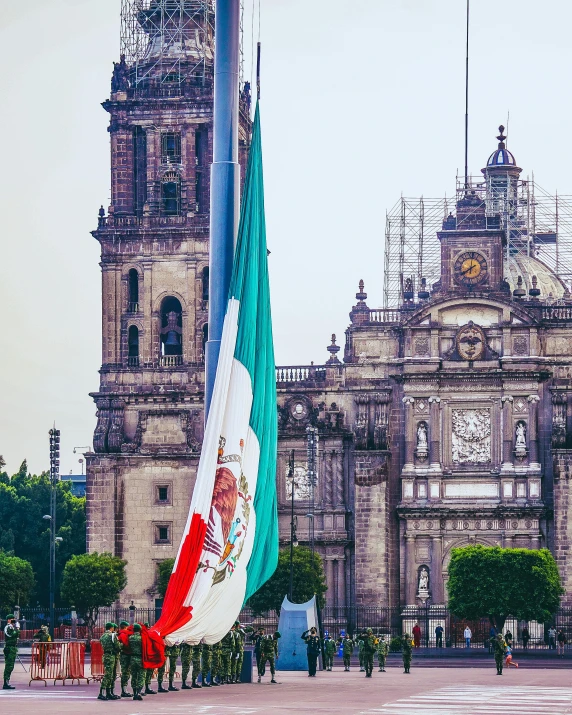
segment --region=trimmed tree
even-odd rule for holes
[[[163,599],[165,596],[166,592],[175,561],[173,558],[168,558],[158,564],[158,573],[157,590]]]
[[[108,553],[95,553],[75,555],[66,564],[64,569],[61,590],[62,598],[75,607],[83,617],[89,630],[91,639],[93,636],[93,629],[97,620],[100,608],[110,606],[115,602],[127,583],[125,568],[127,562]]]
[[[517,549],[473,545],[453,549],[449,569],[448,591],[449,597],[448,605],[451,612],[458,617],[471,620],[488,617],[491,623],[501,632],[508,615],[520,620],[536,620],[542,622],[549,620],[559,607],[560,598],[563,593],[556,563],[551,553],[546,549],[537,550]]]
[[[0,608],[3,610],[7,609],[12,610],[15,605],[28,605],[30,595],[35,585],[34,573],[31,564],[27,561],[0,551]]]
[[[325,603],[324,595],[327,589],[322,562],[320,555],[314,552],[313,557],[310,548],[303,546],[296,546],[293,551],[293,602],[298,603],[304,603],[316,595],[319,606],[323,607]],[[279,614],[283,598],[289,593],[290,583],[290,547],[280,549],[277,568],[272,576],[256,593],[252,595],[247,604],[255,614],[263,613],[273,610]]]

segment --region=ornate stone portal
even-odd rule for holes
[[[488,464],[491,460],[491,422],[490,411],[485,409],[452,409],[452,460],[454,464],[467,465]]]

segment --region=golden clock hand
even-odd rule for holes
[[[461,272],[461,275],[464,275],[471,271],[472,271],[473,267],[475,267],[479,264],[476,262],[475,263],[470,265],[468,268]]]

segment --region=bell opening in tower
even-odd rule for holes
[[[172,297],[168,297],[163,300],[161,308],[161,352],[162,356],[182,356],[182,309],[181,304],[177,298]]]

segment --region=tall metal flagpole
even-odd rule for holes
[[[240,0],[216,0],[215,20],[214,103],[213,160],[211,169],[209,300],[208,340],[206,347],[206,362],[205,421],[208,415],[213,392],[233,264],[234,248],[238,228],[239,212],[240,169],[238,161],[239,51]]]
[[[469,178],[468,175],[468,119],[469,97],[469,30],[470,8],[470,0],[466,0],[466,46],[465,69],[465,136],[464,159],[465,185],[465,189],[468,189]]]

